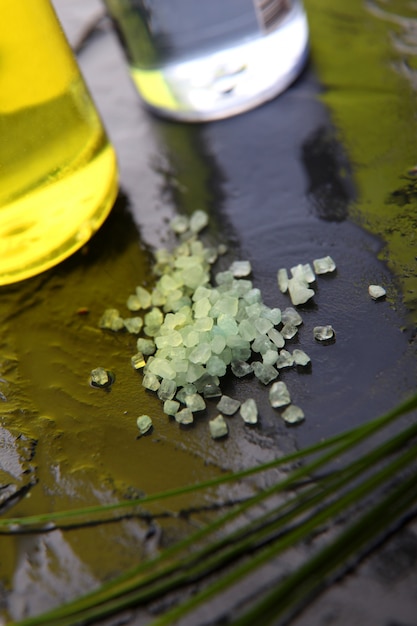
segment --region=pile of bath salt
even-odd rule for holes
[[[296,423],[305,418],[302,410],[291,402],[289,391],[283,382],[274,382],[282,368],[309,365],[310,359],[304,351],[295,349],[291,352],[285,348],[285,341],[295,336],[303,319],[292,306],[282,311],[264,304],[260,290],[250,281],[251,267],[249,261],[234,261],[227,270],[216,273],[211,283],[212,265],[226,249],[205,247],[198,235],[208,223],[208,215],[202,211],[197,211],[189,218],[181,216],[173,220],[171,226],[181,242],[172,252],[162,248],[156,252],[154,269],[157,279],[152,291],[139,285],[127,300],[127,307],[135,315],[124,319],[115,308],[106,310],[99,323],[100,327],[115,331],[123,329],[140,335],[137,341],[137,352],[132,358],[132,367],[143,372],[143,386],[156,394],[163,403],[163,411],[181,424],[192,424],[195,414],[206,409],[206,401],[215,399],[218,415],[208,423],[213,438],[224,437],[228,431],[226,416],[240,411],[242,419],[249,424],[257,423],[258,412],[254,398],[248,398],[241,402],[223,395],[220,386],[220,380],[229,370],[238,378],[253,375],[264,385],[272,384],[269,395],[271,406],[282,410],[282,416],[288,423]],[[138,417],[138,427],[142,435],[151,428],[152,422],[149,416]]]

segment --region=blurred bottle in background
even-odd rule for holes
[[[114,150],[110,145],[95,107],[49,0],[0,0],[0,284],[6,284],[29,277],[54,265],[82,246],[104,221],[114,202],[117,192],[117,168]]]
[[[254,107],[274,97],[288,87],[300,73],[307,58],[308,40],[308,29],[306,16],[300,0],[105,0],[108,11],[115,24],[129,61],[132,78],[146,105],[158,114],[185,121],[203,121],[227,117]]]

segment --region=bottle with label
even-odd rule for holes
[[[51,267],[81,247],[101,225],[113,205],[117,192],[117,167],[115,153],[109,142],[98,114],[49,0],[0,0],[0,284],[4,285],[27,278]]]
[[[222,118],[248,110],[274,97],[288,87],[299,74],[307,58],[308,44],[308,28],[306,16],[300,0],[163,0],[104,0],[110,15],[113,19],[129,61],[132,78],[146,105],[155,112],[171,118],[187,121],[203,121]]]

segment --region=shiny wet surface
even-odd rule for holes
[[[312,60],[299,80],[283,96],[245,115],[206,125],[176,124],[149,116],[143,109],[130,82],[116,37],[106,21],[80,52],[79,61],[118,154],[121,174],[121,193],[112,214],[85,250],[44,275],[1,290],[1,376],[2,506],[8,516],[59,510],[156,492],[216,475],[221,470],[247,467],[359,424],[389,409],[415,389],[416,365],[413,246],[415,205],[412,180],[402,178],[413,164],[407,123],[413,127],[410,81],[388,67],[403,92],[392,91],[392,85],[363,87],[359,78],[353,89],[342,78],[337,86],[325,61],[330,52],[320,37],[329,23],[340,33],[372,24],[377,35],[389,26],[367,8],[332,11],[323,0],[318,8],[307,2],[312,28]],[[292,347],[302,347],[312,358],[312,368],[303,374],[291,369],[282,375],[296,402],[306,411],[305,423],[289,429],[270,406],[265,387],[256,381],[226,379],[222,390],[236,397],[255,396],[260,410],[260,425],[250,430],[236,419],[231,421],[229,438],[219,443],[210,439],[205,415],[191,430],[180,429],[163,414],[158,400],[142,388],[139,374],[131,369],[130,357],[135,350],[135,337],[100,331],[97,323],[105,307],[125,308],[126,299],[138,284],[149,285],[153,248],[172,243],[166,222],[177,213],[190,213],[198,207],[210,212],[209,236],[229,245],[228,260],[238,258],[251,260],[254,285],[261,289],[265,303],[283,308],[291,303],[277,290],[276,270],[329,254],[336,260],[337,274],[320,277],[314,303],[300,307],[304,322]],[[15,619],[47,609],[111,577],[205,519],[202,512],[183,522],[154,519],[152,523],[134,520],[91,528],[15,537],[1,537],[2,614]],[[368,624],[413,624],[417,603],[410,581],[417,565],[416,528],[410,524],[352,576],[319,599],[296,624],[351,624],[354,618]],[[57,2],[72,43],[100,7],[99,2]],[[88,373],[99,365],[114,371],[116,379],[110,391],[91,388]],[[336,343],[322,346],[313,340],[313,326],[330,323],[336,329]],[[153,415],[154,429],[150,436],[137,439],[136,416],[147,411]],[[372,282],[387,288],[387,300],[371,301],[367,289]],[[197,501],[183,500],[183,507],[202,507],[222,497],[222,493]],[[389,112],[379,126],[379,145],[372,117],[382,110]],[[356,118],[347,104],[350,95],[356,106]],[[402,571],[393,567],[401,555]]]

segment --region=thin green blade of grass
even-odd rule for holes
[[[57,528],[65,528],[65,525],[84,524],[87,517],[89,521],[96,515],[102,516],[106,514],[118,512],[142,506],[149,503],[179,496],[205,489],[214,488],[231,481],[235,482],[244,478],[279,467],[318,453],[337,444],[341,441],[352,440],[352,447],[371,434],[388,425],[399,417],[417,408],[417,393],[382,416],[374,419],[367,423],[350,429],[318,443],[264,464],[197,483],[127,501],[103,505],[98,505],[65,511],[59,511],[31,516],[12,518],[7,518],[0,520],[0,534],[14,534],[20,532],[51,530],[53,525]],[[109,518],[93,520],[97,523],[101,521],[108,521]]]
[[[277,622],[277,619],[287,616],[287,620],[302,608],[330,583],[342,569],[346,567],[346,561],[354,557],[358,558],[358,553],[365,548],[371,542],[375,543],[377,537],[388,533],[390,526],[395,523],[417,503],[417,475],[414,473],[406,479],[390,494],[386,496],[368,512],[362,515],[360,519],[349,527],[337,538],[282,582],[260,602],[253,608],[241,617],[230,622],[234,626],[250,626],[260,623],[264,626]]]
[[[113,604],[111,608],[108,604],[107,606],[107,610],[110,610],[110,607],[112,611],[117,609],[124,608],[120,604]],[[136,594],[135,598],[132,597],[128,599],[128,602],[132,602],[133,601],[137,602],[139,599],[139,598]],[[36,622],[29,621],[27,622],[23,622],[26,624],[33,623],[33,624],[37,623],[41,624],[45,624],[47,623],[46,621],[42,621]],[[72,621],[67,621],[58,623],[66,624],[75,623]],[[183,583],[185,581],[180,581],[180,579],[178,579],[177,582],[179,582]],[[43,618],[45,618],[48,616],[44,615]],[[100,615],[101,611],[101,609],[99,612]],[[50,617],[52,618],[53,616],[51,615]],[[73,618],[69,618],[70,620]],[[389,441],[388,444],[390,443]],[[97,612],[96,615],[97,617]]]
[[[361,499],[368,496],[415,460],[417,455],[417,443],[415,445],[374,475],[367,478],[364,482],[342,496],[335,502],[328,504],[323,510],[319,510],[298,527],[292,529],[283,537],[279,538],[275,544],[266,548],[255,555],[247,562],[237,566],[227,575],[218,579],[205,589],[152,623],[152,626],[169,626],[188,613],[211,599],[217,594],[237,583],[243,578],[272,559],[276,557],[285,550],[312,535],[315,530],[333,518],[340,515]]]

